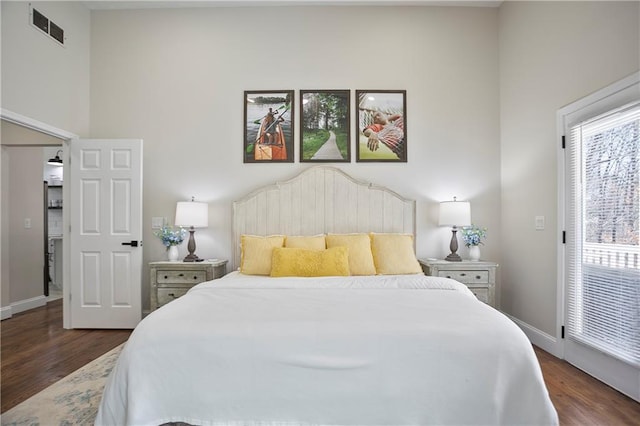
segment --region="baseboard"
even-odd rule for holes
[[[561,351],[559,347],[559,343],[557,338],[546,333],[536,328],[525,322],[505,313],[503,313],[521,328],[532,344],[557,357],[562,358]]]
[[[12,303],[11,306],[12,314],[16,314],[27,310],[39,307],[46,305],[47,299],[43,294],[42,296],[38,296],[33,298],[27,299]]]
[[[10,306],[0,307],[0,320],[2,320],[7,319],[12,317],[12,307]]]

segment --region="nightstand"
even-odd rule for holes
[[[159,261],[150,263],[150,310],[152,311],[177,298],[183,295],[194,286],[202,282],[220,278],[226,274],[226,268],[227,260],[212,260],[214,261],[192,262],[185,262]]]
[[[421,259],[419,261],[426,275],[451,278],[464,284],[474,293],[479,300],[495,308],[495,280],[497,263],[485,261],[468,261],[452,262],[444,260],[434,259]]]

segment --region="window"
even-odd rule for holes
[[[567,325],[568,337],[634,366],[640,366],[640,189],[640,103],[636,102],[570,126],[570,139],[567,148],[568,170],[568,236],[570,240],[567,249]]]

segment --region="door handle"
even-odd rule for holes
[[[138,242],[137,240],[133,240],[129,242],[124,242],[120,244],[124,245],[128,245],[134,247],[138,247]]]

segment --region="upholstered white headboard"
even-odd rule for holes
[[[327,233],[386,232],[398,232],[415,234],[415,201],[403,197],[388,188],[356,180],[338,168],[327,166],[316,166],[308,169],[289,180],[260,188],[233,203],[233,237],[234,255],[232,269],[238,268],[240,261],[240,236],[246,234],[263,236],[276,234],[287,235],[313,235]]]

